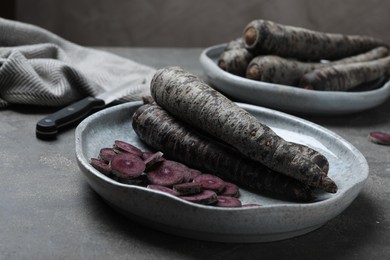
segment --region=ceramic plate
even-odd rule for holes
[[[265,108],[244,104],[240,105],[272,128],[280,135],[287,140],[305,144],[320,151],[328,158],[330,165],[329,175],[337,184],[339,188],[337,194],[320,193],[315,201],[308,203],[296,203],[273,199],[241,189],[241,202],[246,203],[256,203],[264,206],[259,207],[237,208],[218,208],[190,203],[170,195],[140,187],[118,183],[100,173],[89,164],[89,159],[98,155],[100,148],[105,147],[111,147],[115,139],[127,141],[147,151],[148,149],[136,135],[131,126],[132,114],[142,103],[132,102],[105,109],[92,115],[79,124],[76,130],[76,153],[78,164],[91,187],[108,203],[114,208],[133,220],[165,232],[196,239],[225,242],[259,242],[272,241],[290,238],[315,230],[342,212],[357,196],[368,176],[368,166],[366,160],[358,150],[342,138],[326,129],[317,125],[293,116]]]
[[[371,84],[363,86],[352,92],[321,91],[307,90],[294,87],[251,80],[228,73],[218,67],[217,62],[218,58],[225,48],[225,43],[207,48],[202,53],[200,57],[201,64],[210,82],[214,88],[237,101],[253,104],[295,114],[318,115],[339,115],[357,112],[372,108],[381,104],[390,96],[390,83],[383,79]]]

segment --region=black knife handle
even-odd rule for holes
[[[72,125],[80,121],[89,115],[93,110],[102,108],[105,106],[105,102],[101,99],[93,97],[86,97],[54,113],[49,115],[38,122],[36,126],[36,134],[37,138],[45,140],[52,139],[56,138],[59,129]]]

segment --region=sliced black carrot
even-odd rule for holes
[[[164,160],[162,152],[159,151],[154,153],[147,153],[149,154],[145,155],[145,151],[142,155],[143,160],[144,158],[145,167],[146,165],[146,170],[148,169],[157,163],[162,161],[163,160]]]
[[[108,163],[117,153],[115,152],[113,148],[102,148],[101,150],[100,148],[99,155],[99,159],[100,159]]]
[[[147,187],[147,188],[155,190],[160,191],[171,194],[172,195],[177,196],[181,195],[178,192],[168,187],[160,185],[153,184],[149,184]]]
[[[135,146],[128,143],[124,141],[119,140],[115,140],[113,146],[114,150],[118,151],[119,152],[124,152],[134,154],[140,157],[142,156],[142,151],[138,148]]]
[[[225,186],[223,190],[223,191],[219,194],[224,196],[239,197],[240,195],[239,188],[238,186],[234,184],[229,182],[225,182]]]
[[[189,169],[188,174],[186,176],[186,180],[187,182],[191,182],[198,176],[202,174],[202,172],[198,170],[190,168]]]
[[[223,196],[219,195],[218,197],[217,195],[217,201],[214,205],[218,207],[241,207],[242,205],[241,201],[238,199],[234,197],[228,196]]]
[[[104,161],[100,159],[95,158],[91,158],[90,160],[90,164],[96,169],[103,174],[109,176],[111,173],[111,167]]]
[[[200,193],[202,191],[202,187],[199,183],[191,182],[184,182],[186,183],[182,183],[174,185],[173,186],[173,190],[177,191],[181,195],[188,195]]]
[[[373,131],[369,133],[369,140],[375,143],[385,145],[390,145],[390,134],[384,133],[385,132]]]
[[[203,191],[197,194],[188,196],[181,196],[180,198],[190,202],[208,205],[213,204],[216,202],[217,202],[217,195],[214,191],[208,190],[203,190]]]
[[[148,152],[142,152],[142,153],[141,157],[144,161],[148,159],[149,157],[154,156],[155,152],[151,152],[147,151]],[[164,157],[159,158],[162,160],[164,160]]]
[[[249,203],[247,204],[242,204],[242,207],[259,207],[263,205],[254,203]]]
[[[130,179],[138,177],[144,172],[145,168],[145,164],[141,158],[133,154],[129,153],[120,153],[113,157],[110,162],[111,169],[113,174],[119,178],[123,178]]]
[[[141,174],[140,176],[133,178],[122,178],[115,176],[114,175],[113,179],[121,183],[132,185],[142,186],[146,186],[148,183],[146,177],[146,175]]]
[[[217,193],[221,193],[223,190],[225,186],[225,182],[220,178],[214,175],[208,174],[202,174],[198,176],[193,180],[195,183],[199,183],[203,189],[211,190],[216,192]]]
[[[187,169],[184,168],[183,165],[174,161],[168,160],[164,160],[151,170],[147,172],[147,177],[150,182],[150,183],[165,186],[172,186],[179,183],[182,183],[184,179]]]

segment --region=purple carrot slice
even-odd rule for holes
[[[99,159],[100,159],[108,163],[117,153],[115,152],[113,148],[102,148],[101,150],[100,148],[99,155]]]
[[[229,182],[225,182],[225,186],[223,190],[220,195],[227,196],[236,197],[236,198],[240,196],[239,188],[238,186],[234,184]]]
[[[185,176],[187,176],[186,180],[187,182],[191,182],[198,176],[202,174],[202,172],[198,170],[190,168],[189,169],[188,174]]]
[[[115,140],[113,146],[114,150],[118,151],[119,152],[124,152],[134,154],[140,157],[142,156],[142,151],[138,148],[135,146],[126,142],[119,140]]]
[[[259,207],[263,205],[254,203],[249,203],[247,204],[242,204],[242,207]]]
[[[160,185],[153,184],[149,184],[147,187],[147,188],[159,191],[165,192],[175,196],[179,196],[180,194],[176,191],[168,187]]]
[[[217,196],[217,201],[214,205],[218,207],[241,207],[242,205],[241,201],[238,199],[234,197],[228,196]]]
[[[194,182],[201,184],[202,188],[206,190],[211,190],[216,192],[217,193],[221,193],[223,190],[225,186],[225,182],[220,178],[214,175],[208,174],[201,174],[194,179]]]
[[[385,145],[390,145],[390,134],[385,133],[377,131],[373,131],[369,133],[369,140],[375,143]]]
[[[164,160],[162,156],[163,156],[163,153],[159,151],[155,153],[149,153],[146,155],[145,156],[145,151],[142,155],[143,160],[144,158],[144,162],[146,166],[146,169],[148,169],[154,165],[155,164],[163,160]]]
[[[186,196],[181,196],[181,198],[185,200],[190,202],[208,205],[212,204],[216,202],[217,202],[217,195],[214,191],[208,190],[204,190],[198,194]]]
[[[146,177],[146,176],[141,174],[139,177],[133,178],[131,179],[127,178],[113,177],[113,179],[121,183],[125,184],[141,186],[146,186],[148,183]]]
[[[146,151],[142,153],[141,157],[144,161],[148,159],[150,157],[156,153],[154,152],[152,152]],[[163,160],[166,158],[162,157],[159,159]]]
[[[169,160],[165,160],[155,165],[152,170],[147,171],[147,177],[151,184],[156,184],[164,186],[172,186],[179,183],[183,182],[186,171],[188,171],[187,167],[186,167],[182,164]]]
[[[95,158],[91,158],[90,160],[90,164],[96,169],[103,174],[109,176],[111,173],[111,167],[104,161],[100,159]]]
[[[131,179],[138,177],[144,172],[145,168],[145,164],[141,158],[133,154],[129,153],[120,153],[113,157],[110,162],[111,169],[113,174],[118,177],[120,178]]]
[[[182,195],[191,195],[199,193],[202,191],[202,188],[200,184],[199,183],[191,182],[184,182],[186,183],[182,183],[174,185],[173,184],[173,189]]]

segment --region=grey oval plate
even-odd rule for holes
[[[105,109],[92,115],[78,125],[75,135],[75,150],[78,163],[90,186],[111,206],[135,221],[142,223],[159,230],[182,236],[198,239],[225,242],[260,242],[280,240],[301,235],[316,229],[343,211],[357,196],[368,176],[368,165],[362,154],[349,143],[337,135],[322,127],[302,119],[269,109],[244,104],[240,105],[272,128],[285,139],[305,144],[319,150],[329,159],[330,167],[329,176],[335,180],[339,188],[337,194],[320,193],[315,201],[303,204],[283,201],[269,198],[241,189],[242,196],[240,198],[243,203],[256,203],[264,206],[259,207],[237,208],[222,208],[193,204],[167,194],[137,186],[121,184],[105,176],[93,168],[89,163],[89,159],[98,155],[100,149],[104,147],[110,147],[116,139],[127,141],[145,150],[149,150],[135,134],[131,125],[133,112],[140,106],[142,102],[132,102]]]
[[[202,66],[209,80],[213,87],[228,96],[232,97],[238,101],[253,104],[296,114],[317,115],[340,115],[363,111],[372,108],[381,104],[390,96],[390,81],[385,83],[383,79],[373,84],[368,85],[351,92],[323,91],[307,90],[289,86],[269,83],[247,79],[226,72],[218,67],[217,62],[226,45],[222,44],[207,48],[201,53],[200,60]]]

